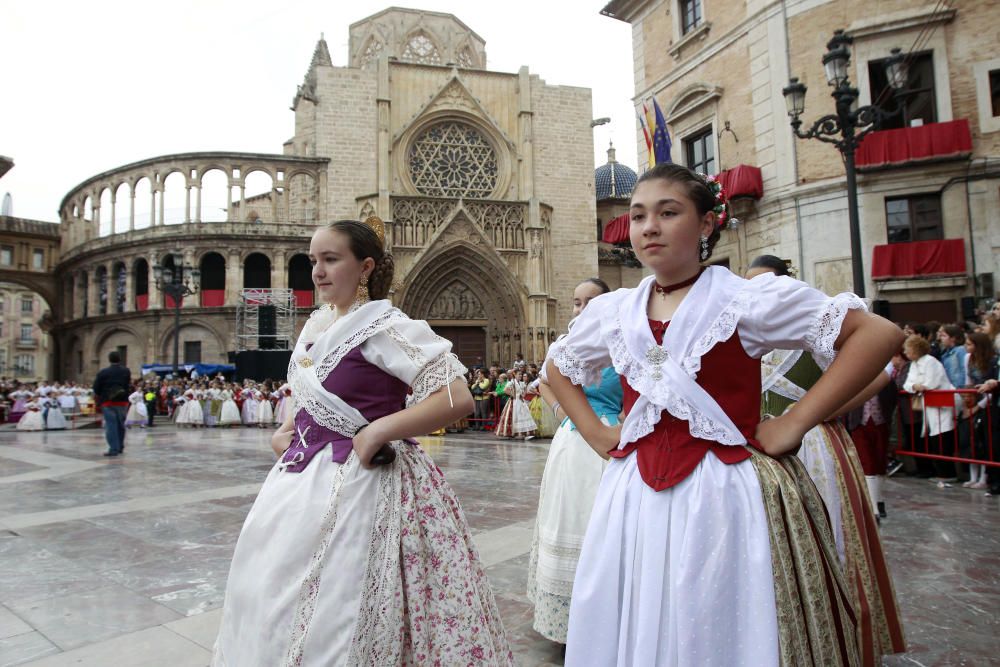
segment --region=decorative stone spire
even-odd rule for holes
[[[618,197],[614,165],[611,167],[610,174],[611,180],[610,182],[612,199]],[[615,150],[613,146],[613,142],[609,139],[609,148],[607,152],[608,156],[608,164],[613,165],[616,163]]]
[[[316,69],[321,66],[325,66],[332,67],[332,61],[326,41],[322,32],[320,38],[315,46],[311,62],[303,83],[299,86],[292,105],[293,110],[296,108],[299,101],[303,99],[308,100],[314,103],[318,101],[316,90]]]
[[[613,146],[613,142],[609,140],[609,147],[607,151],[608,159],[608,164],[612,164],[616,162],[616,157],[615,150]]]

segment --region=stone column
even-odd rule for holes
[[[185,214],[184,223],[191,223],[191,185],[187,183],[185,193]]]
[[[190,248],[185,248],[182,252],[182,264],[195,268],[200,268],[194,256],[194,249]],[[201,296],[200,291],[192,295],[185,296],[182,304],[182,308],[187,309],[187,308],[200,307],[201,301]],[[190,283],[190,273],[186,270],[183,277]]]
[[[111,233],[112,235],[116,233],[116,190],[112,188],[110,201],[111,205]]]
[[[288,287],[287,272],[286,251],[282,250],[276,250],[273,254],[271,266],[271,287],[275,289],[283,289]]]
[[[155,200],[156,192],[155,188],[151,182],[150,205],[150,223],[149,227],[151,228],[156,226],[156,211]]]
[[[92,268],[88,269],[87,309],[89,318],[98,315],[98,299],[99,287],[97,277],[97,268],[95,264]]]
[[[157,252],[153,251],[147,258],[148,267],[147,272],[148,298],[149,303],[148,310],[163,309],[162,294],[156,283],[153,271],[153,266],[159,263]]]
[[[135,196],[134,189],[130,187],[130,204],[129,227],[129,232],[134,231],[135,227]]]
[[[227,306],[233,306],[238,304],[240,291],[243,284],[239,250],[230,250],[227,260],[226,279],[226,297],[225,302]]]
[[[126,276],[125,285],[124,312],[135,312],[134,293],[134,280],[132,266],[134,262],[134,258],[125,258],[125,272]]]

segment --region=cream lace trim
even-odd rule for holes
[[[407,407],[420,402],[443,387],[448,386],[456,379],[464,376],[467,370],[453,353],[447,352],[437,356],[424,366],[412,383],[412,394],[407,400]]]
[[[320,382],[324,382],[331,372],[352,349],[383,329],[387,329],[392,335],[392,324],[407,318],[399,309],[391,308],[363,328],[352,333],[344,342],[329,353],[315,366],[315,372]]]
[[[550,358],[559,371],[568,379],[576,385],[585,386],[594,384],[600,379],[600,369],[593,369],[572,353],[565,344],[561,344],[557,340],[550,352]]]
[[[316,601],[320,587],[320,581],[326,558],[326,554],[332,541],[334,528],[337,524],[340,492],[347,471],[360,465],[356,455],[353,451],[345,463],[337,468],[331,483],[331,490],[326,509],[317,532],[322,538],[311,559],[300,589],[297,606],[293,618],[292,630],[289,647],[282,663],[283,667],[297,667],[302,665],[304,646],[316,607]]]
[[[867,312],[867,308],[861,299],[852,293],[841,293],[831,299],[825,307],[817,313],[814,322],[806,336],[806,343],[816,362],[825,372],[837,354],[834,345],[840,333],[844,318],[849,310],[858,309]]]
[[[730,445],[740,445],[745,443],[741,435],[737,438],[727,429],[693,407],[672,389],[668,383],[653,378],[646,365],[633,357],[627,348],[620,313],[611,320],[612,326],[604,332],[614,366],[617,372],[626,377],[630,385],[641,395],[649,399],[645,409],[634,416],[635,422],[629,440],[633,442],[652,432],[659,421],[664,409],[677,418],[688,422],[691,436]],[[752,300],[749,291],[744,289],[739,292],[719,314],[707,330],[694,344],[690,355],[679,362],[683,370],[693,378],[700,369],[702,356],[718,343],[729,339],[735,331],[740,318],[746,314]]]
[[[319,424],[332,431],[348,437],[353,437],[360,429],[362,425],[331,409],[315,397],[312,391],[299,374],[298,365],[293,363],[290,367],[288,380],[292,387],[293,394],[296,398],[295,408],[305,409],[310,416]],[[305,441],[300,446],[306,447]]]

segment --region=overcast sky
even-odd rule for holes
[[[295,128],[291,100],[306,71],[319,34],[324,32],[335,66],[347,64],[348,25],[391,5],[371,0],[230,0],[176,0],[153,3],[127,1],[55,2],[5,2],[0,18],[0,154],[13,158],[15,165],[0,181],[0,194],[11,192],[14,216],[57,222],[59,202],[68,191],[92,175],[138,160],[176,152],[222,150],[278,153]],[[604,164],[609,140],[614,140],[619,161],[635,168],[636,158],[630,25],[598,15],[605,0],[506,0],[502,2],[430,0],[394,4],[454,14],[485,39],[489,70],[515,73],[522,64],[551,84],[593,88],[593,117],[611,116],[612,123],[594,129],[595,164]]]

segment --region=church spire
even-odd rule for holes
[[[327,66],[332,67],[332,61],[326,41],[323,33],[322,33],[315,47],[310,65],[303,82],[298,88],[291,107],[294,111],[301,99],[305,99],[315,103],[318,102],[316,87],[316,71],[319,66]]]
[[[324,33],[322,33],[315,47],[310,66],[310,72],[319,65],[332,66],[332,61],[327,44],[325,40]]]

